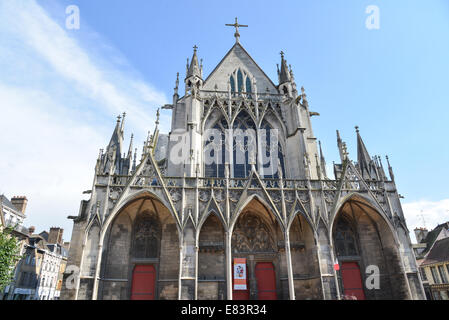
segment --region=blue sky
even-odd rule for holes
[[[140,147],[147,131],[153,129],[155,109],[171,99],[177,71],[183,79],[187,57],[191,58],[193,45],[197,44],[199,57],[204,59],[204,73],[208,75],[234,43],[233,28],[223,26],[238,16],[239,22],[250,26],[240,30],[242,44],[271,79],[277,84],[276,66],[282,49],[293,69],[298,86],[305,86],[311,110],[322,114],[313,118],[314,133],[322,142],[327,162],[338,161],[335,130],[339,129],[353,159],[356,154],[355,124],[359,126],[362,136],[371,155],[390,155],[400,193],[405,196],[403,203],[410,229],[423,223],[417,215],[422,210],[428,228],[449,219],[448,171],[449,155],[447,122],[449,118],[449,1],[379,1],[206,1],[32,0],[4,0],[0,5],[0,110],[6,122],[0,140],[3,158],[0,162],[0,192],[7,195],[26,194],[30,198],[28,223],[41,229],[60,224],[70,234],[71,223],[65,216],[77,214],[82,191],[91,188],[93,170],[98,150],[108,144],[117,114],[127,111],[126,137],[133,132]],[[380,8],[380,30],[369,30],[365,27],[366,7],[374,4]],[[74,4],[80,8],[80,30],[65,29],[66,7]],[[170,111],[162,111],[162,129],[169,131]]]

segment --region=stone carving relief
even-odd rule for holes
[[[232,235],[232,247],[234,252],[272,252],[276,251],[274,240],[270,230],[262,220],[260,217],[252,213],[248,213],[239,218],[239,221]]]

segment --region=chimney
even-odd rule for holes
[[[429,231],[425,228],[415,228],[414,231],[417,242],[417,243],[421,243],[421,241],[426,239],[427,236]]]
[[[58,227],[51,227],[50,230],[48,238],[48,243],[53,244],[55,243],[63,245],[62,244],[63,229]]]
[[[11,202],[17,210],[21,212],[23,214],[25,214],[25,212],[28,200],[27,200],[26,196],[14,196],[11,200]]]

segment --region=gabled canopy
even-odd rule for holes
[[[240,67],[244,70],[247,70],[256,81],[258,92],[265,93],[267,87],[270,93],[274,94],[278,93],[276,86],[241,45],[240,43],[236,43],[228,52],[204,82],[203,89],[206,90],[214,90],[216,85],[219,91],[227,91],[230,74]]]

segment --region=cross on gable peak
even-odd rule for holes
[[[238,19],[237,16],[235,19],[235,23],[233,24],[224,24],[227,26],[231,26],[235,28],[235,33],[234,35],[236,39],[236,42],[239,42],[239,36],[240,38],[239,29],[237,28],[242,27],[248,27],[248,25],[242,25],[238,23]]]

